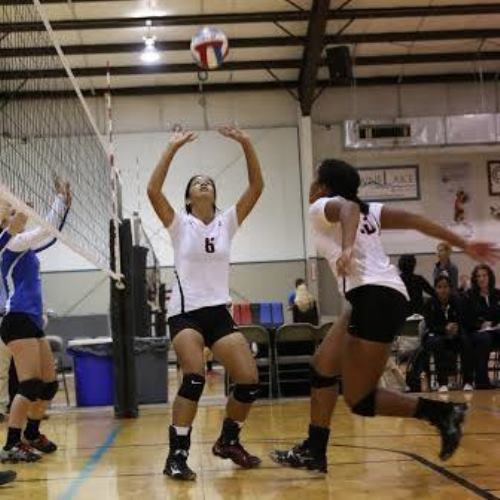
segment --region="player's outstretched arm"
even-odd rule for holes
[[[264,184],[260,164],[255,150],[248,135],[236,127],[226,126],[219,128],[219,132],[226,137],[230,138],[238,142],[243,149],[246,158],[248,179],[249,183],[248,187],[238,201],[236,207],[238,223],[240,226],[251,211],[260,197],[264,188]]]
[[[496,243],[471,240],[467,240],[455,233],[421,215],[384,205],[382,209],[381,218],[381,223],[382,229],[413,229],[427,236],[446,241],[451,245],[459,248],[463,250],[472,258],[479,261],[488,263],[493,265],[500,260],[500,246]]]

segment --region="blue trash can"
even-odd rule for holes
[[[107,337],[106,338],[86,339],[78,339],[68,342],[68,347],[67,352],[73,357],[74,365],[74,375],[77,406],[106,406],[113,405],[114,399],[114,377],[112,355],[112,339]]]

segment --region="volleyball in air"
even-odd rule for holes
[[[194,59],[199,66],[205,70],[212,70],[221,66],[228,52],[229,46],[227,37],[223,31],[215,27],[205,26],[198,31],[192,38],[190,48]]]

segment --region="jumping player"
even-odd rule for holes
[[[271,458],[277,463],[327,473],[326,452],[330,430],[330,419],[335,407],[338,394],[338,381],[342,378],[344,399],[354,414],[367,417],[380,416],[412,417],[424,420],[435,426],[441,436],[440,459],[445,460],[452,456],[459,444],[462,434],[461,428],[466,412],[466,405],[414,397],[386,389],[377,388],[377,384],[385,368],[393,339],[400,331],[406,319],[408,310],[408,297],[406,289],[396,270],[383,250],[380,233],[388,229],[413,229],[429,236],[447,241],[451,245],[461,248],[471,257],[478,260],[495,261],[500,257],[499,251],[493,244],[466,240],[422,216],[378,203],[365,203],[358,198],[359,174],[353,167],[340,160],[324,160],[318,168],[310,190],[310,217],[318,250],[326,257],[349,304],[316,353],[312,366],[311,422],[307,440],[289,450],[271,452]]]

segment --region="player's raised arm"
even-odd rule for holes
[[[246,160],[249,185],[238,201],[236,206],[238,223],[240,225],[245,219],[251,211],[260,197],[264,188],[264,182],[258,157],[249,137],[247,134],[235,127],[226,126],[219,129],[221,134],[238,142],[241,146],[244,152]]]
[[[149,199],[156,213],[164,225],[167,229],[171,224],[175,215],[175,211],[162,191],[169,168],[176,153],[184,144],[194,141],[198,136],[194,133],[187,130],[182,132],[176,132],[170,137],[168,149],[166,149],[152,174],[148,184],[147,191]]]

